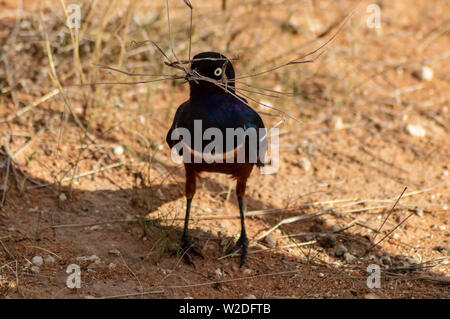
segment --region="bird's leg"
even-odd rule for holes
[[[249,242],[246,234],[244,216],[243,199],[244,193],[245,195],[246,180],[240,180],[238,179],[236,191],[237,193],[240,212],[241,226],[241,235],[236,244],[229,253],[231,254],[237,251],[242,248],[240,267],[241,267],[245,264],[247,257],[248,248]]]
[[[184,259],[186,263],[195,267],[195,266],[189,253],[203,258],[203,256],[197,248],[193,246],[191,241],[188,235],[188,229],[190,210],[193,197],[195,193],[196,185],[195,174],[191,174],[188,170],[186,173],[186,197],[187,199],[185,220],[183,232],[181,240],[181,246],[183,253]]]

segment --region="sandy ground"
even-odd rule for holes
[[[382,30],[367,29],[367,3],[353,1],[347,6],[330,1],[247,3],[228,1],[225,12],[217,5],[193,3],[195,27],[192,52],[215,49],[240,59],[234,63],[238,74],[250,74],[283,63],[317,48],[333,35],[342,19],[355,8],[355,13],[321,57],[312,64],[291,66],[262,77],[248,79],[250,84],[300,94],[294,97],[251,96],[293,115],[302,122],[288,120],[280,126],[280,163],[278,173],[265,176],[255,169],[248,183],[246,225],[251,244],[248,262],[239,269],[239,257],[224,257],[228,247],[239,237],[240,225],[234,181],[221,174],[204,174],[198,184],[190,225],[191,235],[205,257],[195,259],[196,268],[185,264],[178,250],[185,210],[183,167],[172,162],[164,139],[177,106],[188,97],[188,86],[170,82],[128,86],[68,86],[79,81],[69,34],[63,26],[63,10],[43,2],[42,11],[59,80],[66,87],[65,98],[59,93],[40,99],[59,87],[50,78],[50,59],[39,31],[39,7],[36,1],[25,1],[15,41],[10,40],[18,13],[15,1],[0,1],[1,91],[0,132],[2,140],[0,177],[2,202],[0,214],[0,296],[4,298],[243,298],[252,295],[258,298],[450,298],[448,261],[450,225],[449,164],[450,37],[445,13],[450,9],[448,1],[407,1],[380,1]],[[129,2],[119,1],[107,16],[107,8],[93,8],[99,12],[85,19],[85,39],[80,48],[84,83],[103,80],[118,81],[117,74],[96,69],[91,62],[99,62],[127,70],[165,73],[158,50],[137,48],[121,56],[121,42],[140,41],[145,33],[166,49],[168,44],[164,2],[147,6],[139,1],[127,21]],[[185,59],[187,52],[186,29],[188,13],[180,1],[173,4],[172,26],[176,51]],[[81,288],[69,289],[67,267],[74,264],[81,267]],[[380,270],[380,288],[367,287],[369,264]],[[274,126],[280,118],[263,115],[267,127]],[[253,103],[255,110],[275,113]],[[80,127],[79,122],[88,129],[90,140]],[[68,111],[69,103],[80,122]],[[432,79],[422,74],[433,70]],[[395,209],[391,209],[406,187]]]

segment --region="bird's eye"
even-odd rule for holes
[[[220,67],[219,67],[215,69],[214,74],[214,75],[218,77],[221,76],[222,72],[222,68]]]

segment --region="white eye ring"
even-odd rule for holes
[[[220,67],[219,67],[215,69],[214,74],[214,75],[218,77],[221,76],[222,72],[222,68]]]

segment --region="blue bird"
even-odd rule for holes
[[[263,121],[257,112],[247,105],[246,100],[237,94],[235,88],[235,71],[229,59],[217,52],[205,52],[195,55],[186,76],[190,88],[190,98],[178,107],[171,127],[166,137],[166,141],[171,149],[183,156],[186,176],[185,193],[187,202],[185,220],[181,243],[185,261],[195,267],[190,254],[203,258],[201,252],[193,246],[188,234],[188,227],[191,204],[196,190],[196,179],[200,172],[215,172],[227,174],[236,180],[236,192],[240,211],[241,229],[241,234],[236,244],[228,253],[233,253],[242,248],[240,263],[241,268],[246,261],[249,242],[245,229],[243,199],[245,193],[247,180],[250,175],[254,165],[260,166],[264,165],[264,158],[267,148],[266,132]],[[217,146],[208,153],[215,159],[211,160],[205,157],[207,145],[213,140],[212,135],[214,135]],[[184,134],[174,134],[177,129],[182,129],[190,134],[187,138]],[[251,136],[241,132],[254,132],[257,136],[252,141]],[[235,135],[227,134],[227,128],[239,133]],[[231,153],[232,161],[228,162],[226,159]],[[206,136],[208,131],[218,133]],[[241,158],[239,154],[245,154]],[[202,139],[199,144],[198,138]]]

